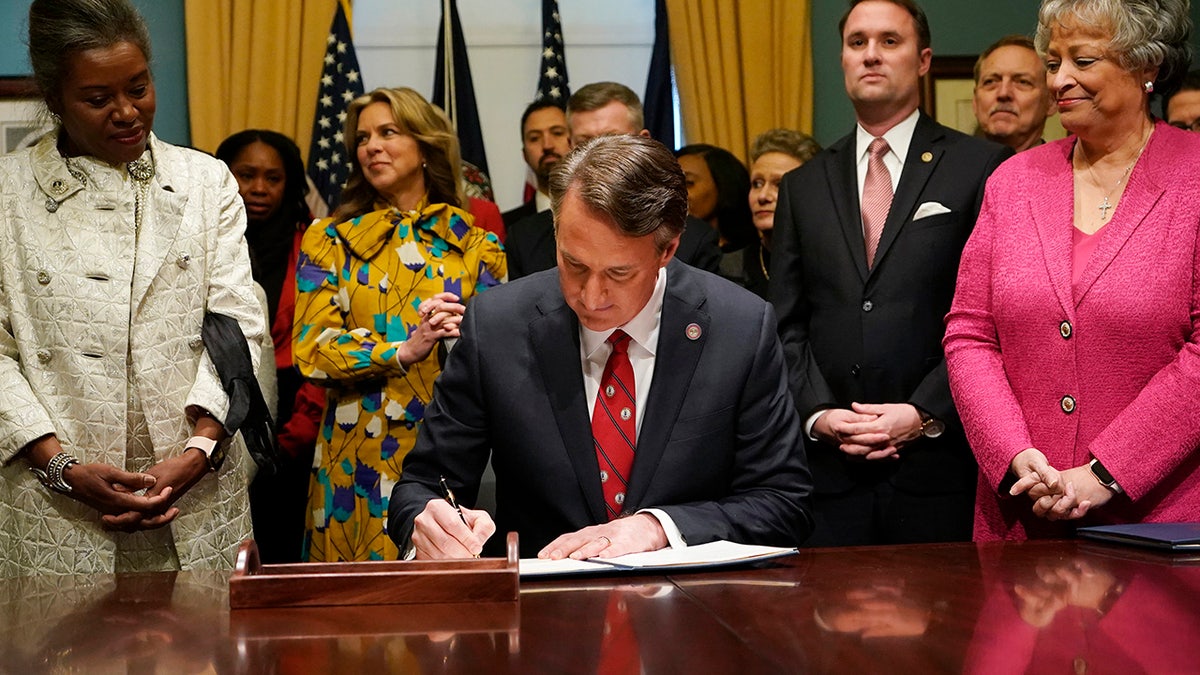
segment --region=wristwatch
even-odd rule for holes
[[[185,450],[195,448],[204,453],[210,470],[215,471],[219,470],[225,459],[225,450],[224,445],[213,439],[198,435],[190,438],[185,445]]]
[[[1088,465],[1091,472],[1100,484],[1116,494],[1123,494],[1123,490],[1108,470],[1100,463],[1098,459],[1093,458]]]
[[[921,421],[921,425],[920,430],[922,435],[928,438],[938,438],[945,430],[945,424],[919,408],[917,408]]]

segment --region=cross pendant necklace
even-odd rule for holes
[[[1149,141],[1149,134],[1147,134],[1140,148],[1130,163],[1112,187],[1104,196],[1097,209],[1100,213],[1099,221],[1101,225],[1105,223],[1109,216],[1109,212],[1115,208],[1110,199],[1119,186],[1128,178]],[[1098,188],[1103,189],[1093,167],[1092,162],[1087,160],[1081,149],[1080,154],[1082,160],[1087,161],[1087,169],[1093,182]]]

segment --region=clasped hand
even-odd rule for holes
[[[465,308],[457,295],[447,292],[441,292],[421,302],[417,309],[419,321],[416,328],[398,348],[398,358],[405,367],[426,359],[441,338],[459,338],[459,328]]]
[[[72,488],[70,496],[100,512],[102,526],[106,529],[130,532],[161,527],[171,522],[179,513],[179,509],[172,504],[207,472],[207,463],[202,454],[197,451],[165,460],[153,466],[145,473],[123,471],[107,464],[97,463],[71,465],[64,476]],[[200,454],[198,458],[187,456]]]
[[[914,406],[906,403],[886,404],[871,404],[853,403],[851,409],[830,409],[818,418],[812,429],[815,436],[838,447],[844,453],[870,460],[876,460],[888,458],[899,459],[898,451],[907,444],[921,436],[921,423],[920,414]]]
[[[1013,458],[1010,466],[1017,479],[1009,491],[1012,496],[1027,494],[1033,501],[1032,509],[1035,514],[1051,521],[1081,519],[1091,509],[1106,504],[1111,498],[1113,493],[1097,481],[1086,464],[1066,470],[1060,471],[1051,466],[1043,453],[1035,448],[1027,448]]]
[[[146,472],[129,472],[104,463],[75,463],[64,468],[63,478],[71,488],[70,497],[98,511],[101,515],[101,524],[105,529],[131,531],[161,527],[172,521],[180,511],[171,505],[208,471],[207,460],[198,449],[168,459],[153,466]],[[44,466],[49,459],[64,450],[55,435],[47,435],[34,442],[26,451],[27,459],[35,466]]]

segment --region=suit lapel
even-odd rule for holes
[[[1070,146],[1066,145],[1064,150],[1065,156],[1054,160],[1063,162],[1067,165],[1061,170],[1047,172],[1051,174],[1065,177],[1062,185],[1041,185],[1038,190],[1029,190],[1027,202],[1031,217],[1035,225],[1049,278],[1064,311],[1070,320],[1074,321],[1074,306],[1071,277],[1072,255],[1072,237],[1073,227],[1062,225],[1073,221],[1074,202],[1070,163]]]
[[[919,199],[930,177],[944,154],[944,148],[939,146],[945,132],[924,115],[920,115],[914,130],[902,171],[875,257],[876,263],[872,270],[878,269],[885,259],[888,251],[897,238],[901,230],[914,214]]]
[[[703,308],[705,297],[698,286],[691,282],[683,265],[673,261],[669,266],[661,316],[653,379],[648,396],[627,495],[629,504],[641,507],[677,420],[710,329],[710,316]]]
[[[180,231],[188,198],[186,192],[190,184],[186,162],[173,162],[172,153],[157,142],[152,135],[151,147],[157,170],[147,189],[146,203],[137,235],[137,262],[132,281],[131,296],[135,312],[140,311],[141,302],[164,265],[175,264],[186,266],[190,257],[200,255],[200,251],[175,250],[175,243]],[[176,176],[179,181],[174,184],[170,184],[164,176]]]
[[[827,180],[834,207],[836,220],[840,224],[851,259],[855,266],[861,281],[865,282],[868,272],[865,260],[865,246],[857,184],[855,134],[851,133],[829,148],[833,155],[827,166]]]
[[[552,282],[554,290],[537,303],[542,315],[531,323],[531,341],[561,440],[594,523],[601,523],[607,520],[588,412],[581,368],[578,320],[562,298],[556,278]],[[539,439],[529,439],[536,444]]]

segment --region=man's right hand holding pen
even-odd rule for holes
[[[484,544],[496,531],[496,526],[490,515],[484,510],[461,508],[461,513],[444,498],[435,498],[429,500],[422,512],[415,517],[411,540],[418,560],[471,558],[479,556]]]

